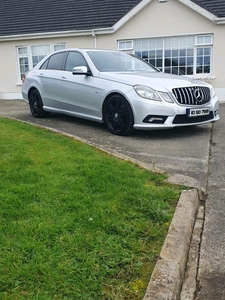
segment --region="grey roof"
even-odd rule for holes
[[[0,0],[0,36],[24,35],[29,34],[45,33],[69,31],[87,30],[105,28],[110,28],[126,15],[130,11],[143,0]],[[225,0],[190,0],[193,2],[206,9],[220,18],[225,16]]]
[[[58,32],[76,30],[86,30],[111,27],[138,4],[142,0],[0,0],[0,36],[17,35],[35,33]]]
[[[225,0],[190,0],[193,2],[197,4],[208,11],[215,15],[219,18],[221,18],[225,17]]]

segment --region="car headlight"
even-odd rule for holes
[[[158,92],[159,94],[165,101],[170,103],[174,103],[174,97],[172,93]]]
[[[134,88],[137,94],[141,97],[146,99],[158,101],[162,101],[162,100],[159,94],[158,93],[158,92],[151,88],[146,86],[141,85],[137,85],[135,86],[134,87]]]
[[[210,89],[211,99],[213,99],[216,95],[216,93],[213,87]]]

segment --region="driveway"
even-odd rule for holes
[[[109,133],[104,125],[97,123],[62,115],[52,114],[49,118],[43,119],[35,119],[31,114],[28,106],[24,101],[18,100],[13,101],[9,100],[0,100],[0,115],[10,117],[55,129],[77,137],[88,142],[90,144],[99,147],[115,154],[124,156],[142,163],[151,169],[157,169],[165,171],[172,175],[177,174],[181,174],[175,176],[183,183],[189,182],[187,177],[193,178],[199,182],[201,186],[205,188],[206,184],[208,165],[210,141],[212,128],[212,124],[182,128],[177,128],[172,130],[154,131],[136,131],[132,136],[122,137],[113,135]]]

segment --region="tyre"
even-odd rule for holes
[[[105,105],[103,114],[105,123],[110,132],[116,135],[127,135],[133,131],[133,127],[134,121],[133,114],[130,106],[128,102],[122,96],[118,95],[112,95],[107,101]]]
[[[29,97],[29,102],[30,110],[32,114],[35,118],[41,118],[49,116],[50,113],[43,110],[43,104],[40,93],[35,89],[34,89],[30,92]]]

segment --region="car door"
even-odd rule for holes
[[[62,109],[68,112],[71,112],[75,115],[85,117],[97,115],[99,116],[99,112],[96,112],[93,99],[98,90],[96,82],[96,78],[92,76],[82,75],[73,75],[72,72],[73,68],[79,66],[88,66],[86,61],[81,53],[77,51],[70,51],[68,54],[65,65],[65,71],[61,75],[61,81],[60,88],[62,101],[61,104],[61,109]],[[101,99],[98,100],[101,101]]]
[[[41,90],[42,98],[44,106],[49,107],[56,109],[60,108],[61,97],[60,84],[66,58],[67,53],[65,50],[64,52],[60,52],[52,55],[41,67],[39,70],[39,81],[41,86]]]

